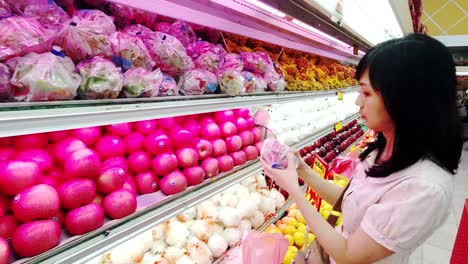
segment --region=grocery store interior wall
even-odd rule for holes
[[[423,0],[423,14],[421,20],[428,30],[428,34],[433,36],[448,35],[468,35],[468,0]]]

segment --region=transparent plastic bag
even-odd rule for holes
[[[82,78],[82,82],[78,91],[80,98],[85,99],[113,99],[118,97],[123,85],[123,77],[120,68],[116,67],[112,62],[99,56],[97,56],[89,60],[83,61],[78,64],[76,68]]]
[[[159,88],[159,96],[175,96],[179,95],[179,89],[177,84],[173,77],[170,76],[166,74],[163,74],[163,80],[160,85]]]
[[[241,73],[245,80],[245,91],[248,93],[258,93],[265,92],[267,88],[267,84],[265,80],[261,77],[254,74],[250,72],[245,71]]]
[[[53,31],[45,29],[36,19],[23,16],[13,16],[0,20],[0,61],[5,61],[14,57],[21,56],[31,52],[41,53],[50,51],[54,40],[54,36]]]
[[[162,72],[158,69],[151,72],[146,70],[142,68],[132,68],[124,73],[123,86],[123,95],[128,98],[143,97],[155,97],[159,95],[159,87],[163,80],[163,76]]]
[[[152,70],[155,64],[150,55],[149,52],[141,39],[134,35],[132,35],[122,32],[115,32],[110,38],[110,43],[112,51],[113,57],[113,61],[125,71],[130,68],[139,67],[143,68],[150,71]]]
[[[131,25],[134,21],[134,15],[133,8],[124,5],[113,3],[109,3],[109,10],[112,16],[114,17],[115,23],[119,28],[124,28],[127,26]]]
[[[211,51],[209,51],[200,55],[195,61],[195,67],[199,69],[203,69],[208,71],[215,72],[218,70],[220,61],[220,57],[216,54]]]
[[[288,240],[281,234],[263,234],[256,231],[249,231],[242,241],[242,264],[256,264],[260,263],[277,264],[281,264],[286,254],[289,244]]]
[[[117,31],[113,22],[113,18],[98,10],[80,10],[69,20],[66,23],[57,35],[55,43],[63,48],[66,55],[71,57],[76,62],[88,59],[94,56],[100,56],[111,57],[111,51],[109,37]]]
[[[26,7],[33,5],[45,5],[49,4],[49,0],[6,0],[7,3],[9,3],[12,10],[19,14],[22,14]]]
[[[160,22],[159,24],[158,22],[155,28],[156,31],[161,32],[168,34],[170,34],[172,24],[167,22]]]
[[[43,101],[66,100],[73,99],[76,95],[77,89],[80,84],[81,77],[74,72],[74,65],[70,58],[58,56],[49,52],[44,54],[30,53],[23,57],[18,57],[9,65],[16,65],[10,82],[11,86],[10,96],[13,101]]]
[[[217,89],[218,84],[217,77],[211,72],[205,70],[199,69],[188,71],[181,76],[178,85],[180,90],[182,94],[187,95],[201,95],[205,93],[214,93]]]
[[[187,46],[186,47],[187,54],[194,59],[196,59],[201,55],[211,50],[214,46],[214,44],[210,43],[209,42],[200,40],[201,41],[196,41]]]
[[[261,151],[261,158],[269,165],[273,168],[278,169],[286,169],[288,166],[288,157],[287,159],[288,154],[292,152],[291,148],[289,146],[285,145],[274,139],[265,139]]]
[[[0,19],[5,18],[11,16],[12,16],[12,12],[10,4],[5,0],[0,0]]]
[[[27,16],[32,17],[38,20],[44,27],[44,28],[53,30],[57,32],[60,30],[65,22],[70,19],[70,18],[64,10],[58,6],[54,4],[36,5],[30,5],[25,8],[24,13]]]
[[[218,78],[221,91],[225,94],[232,95],[236,95],[241,94],[245,92],[245,88],[244,86],[245,80],[241,73],[235,70],[231,69],[227,69],[227,70],[222,71],[218,74]]]
[[[240,55],[244,64],[244,71],[249,71],[256,74],[262,75],[266,72],[272,69],[274,69],[273,63],[271,59],[266,53],[262,52],[241,52],[241,54]]]
[[[148,12],[143,10],[137,9],[133,9],[134,21],[137,24],[141,24],[152,29],[154,29],[157,23],[158,14]]]
[[[240,55],[233,53],[227,53],[222,59],[220,65],[220,69],[232,69],[241,72],[244,68],[244,64]]]
[[[182,44],[185,47],[192,43],[196,41],[196,35],[190,24],[189,24],[184,21],[180,20],[176,20],[171,26],[169,34],[177,38]]]
[[[9,82],[11,77],[11,73],[9,69],[5,64],[1,63],[0,64],[0,101],[4,101],[8,99],[9,96],[10,86]]]
[[[154,33],[151,29],[143,25],[139,24],[136,24],[125,27],[122,31],[123,32],[132,35],[137,36],[145,42],[145,38],[149,38],[151,37],[151,33]]]
[[[279,74],[273,69],[271,69],[264,74],[264,78],[267,83],[267,87],[269,91],[278,92],[284,91],[286,87],[286,83],[283,77]]]

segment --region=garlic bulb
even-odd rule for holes
[[[285,198],[284,197],[277,189],[273,188],[270,190],[270,194],[269,197],[273,199],[275,201],[275,205],[276,209],[278,209],[283,206],[285,202]]]
[[[265,218],[263,213],[259,211],[256,211],[254,214],[254,216],[250,218],[250,221],[253,227],[253,228],[257,229],[258,228],[265,222]]]
[[[192,235],[201,240],[202,241],[207,241],[211,235],[213,235],[215,231],[215,222],[214,222],[210,220],[195,220],[193,224],[190,229]]]
[[[223,194],[221,199],[220,202],[221,207],[230,207],[234,208],[237,206],[238,200],[237,196],[235,194],[231,193],[227,193]]]
[[[208,241],[208,246],[212,253],[213,257],[217,258],[221,257],[227,250],[228,246],[228,244],[227,242],[222,235],[218,234],[215,234],[211,236]]]
[[[245,235],[247,233],[252,230],[252,225],[250,221],[248,220],[241,220],[239,227],[239,229],[241,233],[241,237]]]
[[[110,260],[112,264],[138,264],[143,257],[145,252],[144,247],[141,243],[136,243],[131,240],[118,246],[111,250],[110,255]]]
[[[177,218],[180,222],[184,222],[195,219],[196,214],[196,208],[190,208],[177,216]]]
[[[163,223],[158,225],[151,230],[153,238],[153,241],[155,241],[163,239],[165,236],[167,228],[167,223]]]
[[[194,260],[189,257],[190,256],[185,255],[183,256],[179,259],[177,260],[176,264],[199,264],[195,262],[194,261]],[[160,263],[155,263],[158,264]]]
[[[203,201],[197,208],[197,219],[210,219],[214,221],[216,221],[218,217],[218,206],[216,206],[213,202],[209,201]]]
[[[273,199],[266,197],[264,197],[260,205],[260,209],[265,216],[275,214],[276,210],[275,202]]]
[[[185,243],[185,241],[189,235],[190,233],[186,226],[182,223],[176,220],[170,220],[168,226],[165,240],[168,245],[178,247],[183,247]]]
[[[253,204],[254,204],[257,209],[259,208],[262,201],[262,197],[263,197],[262,195],[256,192],[252,192],[250,195],[250,199],[252,203]]]
[[[133,239],[131,240],[134,241],[136,243],[140,243],[143,247],[145,252],[151,249],[153,244],[153,240],[152,231],[147,231],[139,235]]]
[[[224,231],[223,236],[224,238],[227,242],[230,248],[236,246],[236,244],[240,242],[241,238],[241,234],[239,229],[237,228],[226,228]]]
[[[212,254],[208,246],[203,242],[194,237],[190,237],[187,243],[186,249],[190,257],[195,263],[200,264],[211,264],[212,262]]]
[[[237,209],[239,210],[241,214],[241,218],[247,218],[252,217],[255,212],[257,209],[256,204],[254,203],[249,199],[240,199],[237,205]]]
[[[183,256],[187,253],[187,251],[178,247],[168,247],[164,253],[162,255],[167,261],[170,264],[174,264]]]
[[[167,246],[167,245],[164,240],[156,240],[158,241],[154,241],[152,246],[150,252],[154,255],[160,254],[166,250]]]
[[[239,225],[241,218],[241,214],[239,210],[235,208],[227,207],[221,207],[219,211],[219,218],[223,225],[227,227],[236,227]]]

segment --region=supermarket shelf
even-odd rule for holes
[[[358,87],[351,87],[343,89],[325,91],[303,92],[292,92],[249,94],[237,96],[217,95],[193,96],[189,97],[183,96],[172,97],[127,99],[48,102],[34,103],[0,103],[0,137],[20,135],[78,128],[83,127],[105,125],[124,122],[128,122],[165,117],[209,112],[242,107],[249,107],[257,105],[264,105],[289,102],[334,95],[337,91],[350,92],[358,91]]]
[[[76,239],[33,258],[28,259],[21,263],[65,264],[72,263],[85,263],[91,260],[98,255],[103,253],[121,244],[129,239],[138,235],[154,226],[175,216],[180,213],[221,192],[227,189],[231,186],[243,180],[252,176],[261,171],[261,164],[257,160],[252,162],[240,168],[233,172],[211,179],[201,185],[193,187],[179,194],[168,198],[159,203],[149,207],[115,223],[113,226],[105,227]],[[291,146],[298,149],[307,145],[333,130],[335,126],[331,125],[318,132],[311,137]],[[358,117],[358,114],[354,114],[342,121],[346,123]]]
[[[333,40],[325,36],[322,32],[318,33],[307,30],[293,22],[293,18],[285,14],[279,15],[260,8],[248,1],[238,0],[138,0],[131,1],[123,0],[110,0],[110,2],[114,2],[150,12],[163,15],[201,25],[271,43],[284,47],[303,51],[349,63],[357,64],[359,57],[354,55],[352,45],[339,40]],[[302,11],[298,8],[295,8],[297,12]],[[291,16],[297,13],[290,12]]]
[[[459,76],[468,76],[468,66],[456,66],[456,74]]]

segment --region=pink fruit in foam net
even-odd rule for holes
[[[178,162],[179,167],[183,168],[187,168],[196,166],[198,163],[199,158],[196,150],[195,150],[191,148],[183,148],[178,150],[177,149],[176,155]]]
[[[171,128],[175,123],[175,119],[172,117],[166,117],[168,118],[164,118],[158,119],[156,120],[157,124],[157,127],[165,130]]]
[[[195,149],[198,155],[199,160],[203,160],[211,156],[212,155],[213,147],[210,141],[201,138],[197,138],[192,140],[192,145],[194,149]]]
[[[101,168],[101,162],[99,157],[97,153],[91,149],[86,148],[77,150],[70,154],[66,156],[64,168],[68,178],[89,178],[93,179],[100,174]]]
[[[106,196],[103,202],[103,208],[106,215],[113,219],[119,219],[129,215],[136,211],[137,204],[136,195],[128,190],[124,189],[119,190],[115,191]]]
[[[49,153],[42,149],[26,149],[16,153],[14,158],[18,160],[31,160],[35,161],[43,172],[46,172],[53,167],[53,161]]]
[[[61,165],[65,161],[66,157],[72,153],[77,150],[87,148],[86,144],[82,141],[78,139],[74,138],[67,138],[57,143],[55,147],[55,160],[59,162]]]
[[[101,193],[104,194],[108,194],[116,190],[121,189],[125,181],[126,174],[124,170],[120,168],[111,168],[104,171],[97,177],[95,181],[97,190]]]
[[[209,140],[214,140],[221,137],[221,132],[219,126],[215,123],[208,123],[204,125],[202,125],[201,136],[203,138]]]
[[[144,148],[144,142],[145,136],[139,132],[132,132],[124,138],[124,140],[126,147],[127,154],[131,154]]]
[[[171,145],[174,149],[178,149],[190,146],[193,138],[191,133],[185,129],[181,129],[177,127],[174,127],[169,130],[169,136],[171,140]]]
[[[234,123],[230,122],[232,121],[228,121],[223,123],[220,125],[221,136],[222,138],[226,138],[235,135],[237,132],[237,128]]]
[[[15,195],[25,189],[34,185],[38,183],[42,174],[40,169],[37,163],[33,161],[25,161],[11,160],[0,163],[0,192],[4,194],[11,195]]]
[[[192,186],[197,185],[203,182],[205,177],[205,173],[202,167],[197,166],[195,167],[188,168],[183,171],[183,173],[187,180],[188,186]]]
[[[245,147],[253,144],[254,142],[254,137],[253,133],[249,130],[245,130],[240,133],[239,134],[242,140],[242,145]]]
[[[263,126],[267,126],[270,120],[270,115],[268,111],[261,109],[257,111],[254,116],[254,121],[255,125]]]
[[[40,219],[45,219],[54,217],[57,213],[60,207],[60,201],[59,196],[56,190],[50,186],[44,184],[40,184],[28,188],[22,191],[16,195],[13,199],[12,206],[12,210],[15,217],[19,220],[23,222],[29,222],[33,220]]]
[[[201,164],[201,166],[205,172],[205,176],[206,178],[210,178],[215,176],[219,174],[219,163],[217,159],[213,158],[206,158]]]
[[[106,169],[113,168],[121,168],[126,172],[130,171],[129,170],[128,166],[127,159],[123,157],[112,157],[112,158],[105,160],[101,165],[101,171],[108,170]]]
[[[39,133],[35,134],[31,134],[18,136],[13,137],[13,146],[17,149],[38,148],[43,148],[47,145],[48,141],[48,137],[46,133]]]
[[[149,134],[155,130],[157,126],[156,125],[156,121],[154,120],[146,120],[142,121],[134,122],[133,124],[135,131],[141,134],[145,135]]]
[[[116,157],[125,155],[126,151],[126,147],[124,141],[119,136],[113,135],[106,135],[102,137],[101,137],[96,144],[95,148],[97,152],[101,159],[102,160],[106,160],[113,157]]]
[[[240,136],[236,135],[226,138],[225,142],[226,142],[227,149],[229,153],[238,151],[239,150],[242,148],[242,139]]]
[[[82,128],[74,129],[70,131],[70,135],[80,140],[86,144],[87,146],[91,146],[95,144],[101,136],[102,130],[101,132],[101,127],[85,127],[87,128]]]
[[[212,150],[213,148],[212,155],[214,157],[218,157],[226,154],[227,152],[227,146],[224,140],[220,139],[215,139],[217,140],[212,141]]]
[[[216,112],[214,113],[214,117],[217,122],[221,124],[222,123],[229,121],[233,121],[234,119],[234,112],[231,110],[224,110],[226,111],[222,111]]]
[[[243,131],[247,129],[247,122],[244,117],[237,117],[235,120],[235,124],[237,128],[238,133],[239,132]]]
[[[233,157],[235,165],[238,166],[245,164],[247,161],[247,156],[245,152],[243,151],[238,151],[231,154],[232,158]]]
[[[201,128],[200,124],[195,120],[193,119],[186,119],[182,125],[183,128],[188,131],[192,134],[192,137],[197,138],[200,136]]]
[[[129,170],[133,173],[142,173],[150,170],[152,165],[152,158],[147,152],[143,151],[137,151],[129,156],[127,160],[128,162]]]
[[[220,173],[229,171],[233,169],[235,164],[233,158],[229,155],[225,155],[217,158],[219,166],[219,171],[222,172]]]
[[[146,136],[144,140],[144,147],[147,152],[153,155],[157,155],[166,152],[170,152],[171,150],[171,143],[169,138],[162,130],[158,130]]]
[[[184,174],[179,171],[174,171],[164,176],[160,181],[160,188],[163,193],[167,195],[170,195],[178,193],[184,191],[187,187],[188,184]]]
[[[153,170],[157,175],[164,176],[176,169],[177,169],[178,165],[177,157],[174,154],[170,153],[162,153],[155,157],[152,164]]]
[[[159,190],[159,182],[157,177],[153,172],[149,171],[141,173],[140,173],[135,176],[135,184],[139,194],[146,194],[155,192]]]
[[[107,125],[105,128],[108,133],[111,134],[123,137],[131,133],[132,131],[132,127],[131,123],[121,123],[117,124]]]

